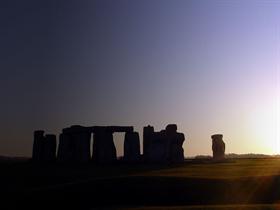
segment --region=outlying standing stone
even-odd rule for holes
[[[225,144],[222,138],[223,138],[223,135],[221,134],[216,134],[211,136],[212,140],[212,147],[213,155],[213,159],[217,160],[221,160],[225,158]]]

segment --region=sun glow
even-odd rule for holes
[[[280,154],[280,106],[279,108],[280,102],[280,97],[272,99],[272,101],[266,102],[253,108],[252,113],[250,125],[252,134],[257,147],[261,147],[262,151],[269,154]]]

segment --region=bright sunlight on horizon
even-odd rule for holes
[[[252,134],[252,138],[256,140],[258,143],[257,147],[261,147],[264,152],[262,153],[275,154],[280,154],[280,113],[279,92],[272,96],[271,96],[270,100],[266,100],[261,104],[255,107],[252,107],[252,109],[250,121],[251,125],[250,126],[250,130]]]

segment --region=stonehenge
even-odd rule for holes
[[[184,161],[184,151],[182,146],[185,139],[183,133],[177,133],[177,125],[173,124],[168,124],[165,129],[159,132],[155,132],[153,127],[151,126],[144,127],[143,138],[143,155],[141,155],[140,148],[140,142],[139,133],[134,131],[133,126],[96,126],[88,127],[77,125],[75,125],[62,129],[62,133],[59,136],[58,148],[56,153],[56,136],[51,134],[44,135],[44,130],[38,130],[34,132],[33,148],[32,155],[32,160],[39,162],[48,162],[55,161],[63,163],[85,163],[90,161],[103,164],[106,163],[114,163],[117,159],[117,154],[113,139],[113,132],[125,132],[124,144],[123,146],[124,150],[123,161],[131,163],[140,161],[151,162],[169,162],[178,163]],[[93,136],[92,150],[91,147],[91,140]]]
[[[177,124],[168,124],[163,131],[155,131],[153,126],[148,125],[143,128],[143,153],[141,156],[140,147],[140,142],[139,133],[134,131],[133,126],[95,126],[87,127],[78,125],[74,125],[63,129],[59,137],[58,149],[57,147],[56,136],[52,134],[47,134],[45,135],[43,130],[38,130],[34,131],[32,157],[32,162],[53,162],[55,161],[63,163],[86,163],[90,161],[103,164],[113,163],[117,161],[117,154],[115,145],[113,139],[113,132],[124,132],[125,134],[123,147],[124,151],[122,161],[130,163],[142,162],[151,163],[179,163],[184,162],[184,153],[183,144],[185,140],[184,134],[177,132]],[[213,160],[225,160],[225,144],[222,134],[215,134],[211,136],[212,142]],[[92,149],[91,146],[92,136],[93,138]]]
[[[215,134],[211,136],[212,140],[212,144],[213,158],[215,160],[223,160],[225,157],[225,144],[223,140],[223,135],[221,134]]]

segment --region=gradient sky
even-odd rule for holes
[[[149,124],[155,126],[156,131],[162,129],[169,123],[177,123],[179,131],[184,132],[186,139],[184,146],[186,156],[201,154],[211,154],[211,134],[222,133],[226,144],[226,153],[262,153],[271,154],[280,153],[279,115],[280,87],[280,1],[234,0],[214,1],[202,0],[103,0],[97,1],[47,0],[43,1],[31,0],[6,0],[0,2],[0,92],[1,96],[0,117],[0,155],[31,156],[34,129],[44,129],[48,133],[59,134],[62,128],[75,124],[88,126],[97,125],[133,125],[142,137],[142,128]],[[116,135],[115,142],[118,149],[118,155],[122,153],[123,135]]]

